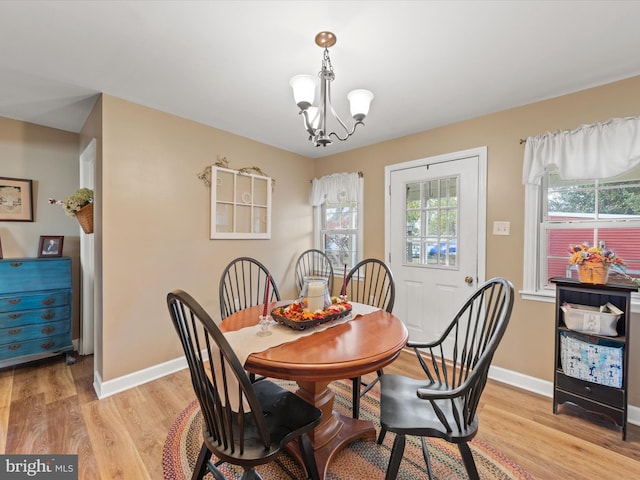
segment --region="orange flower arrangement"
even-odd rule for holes
[[[597,247],[591,247],[586,242],[580,245],[571,246],[569,250],[571,256],[569,260],[569,264],[574,265],[582,265],[586,263],[602,263],[604,267],[609,267],[613,265],[624,265],[624,261],[616,256],[615,251]]]

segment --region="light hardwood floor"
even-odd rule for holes
[[[168,431],[177,416],[194,397],[187,370],[182,371],[98,401],[93,388],[93,358],[80,356],[76,364],[67,366],[62,357],[0,370],[0,449],[3,453],[40,454],[79,454],[79,479],[85,480],[120,479],[126,480],[162,479],[162,449]],[[629,425],[628,441],[623,442],[619,431],[612,425],[597,418],[587,421],[577,408],[561,407],[562,414],[553,415],[551,399],[490,380],[482,397],[478,438],[500,451],[523,467],[536,479],[640,479],[640,427]],[[399,359],[384,371],[408,374],[419,372],[409,352],[403,352]]]

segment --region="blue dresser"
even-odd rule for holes
[[[21,258],[0,260],[0,368],[50,356],[73,350],[71,335],[71,298],[72,294],[71,275],[71,259],[67,257],[58,258]]]

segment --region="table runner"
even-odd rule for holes
[[[316,326],[307,328],[303,330],[295,330],[291,328],[277,323],[274,320],[269,328],[272,334],[267,336],[258,336],[257,332],[261,330],[259,325],[244,328],[234,331],[224,332],[224,335],[243,366],[247,357],[253,353],[261,352],[273,347],[298,340],[299,339],[341,324],[349,321],[359,316],[368,314],[378,310],[379,308],[354,302],[350,303],[352,307],[351,314],[339,319]]]

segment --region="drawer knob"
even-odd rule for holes
[[[44,305],[48,305],[47,306],[51,305],[55,303],[55,298],[47,298],[43,300],[40,302]]]
[[[591,393],[592,391],[591,387],[589,386],[585,386],[585,390],[587,393]]]
[[[17,329],[10,330],[8,331],[9,335],[14,335],[18,334],[23,330],[20,328],[15,328]]]
[[[56,343],[54,342],[48,342],[50,343],[42,344],[40,346],[43,350],[47,350],[50,349],[55,346]]]
[[[56,329],[55,327],[50,327],[48,328],[43,328],[41,331],[41,333],[45,334],[49,334],[53,333]]]
[[[9,298],[8,303],[12,305],[16,305],[20,303],[22,299],[20,298],[16,298],[18,299],[10,299]]]
[[[21,349],[21,344],[16,344],[8,346],[8,349],[14,351],[19,349],[20,347]]]
[[[11,319],[16,319],[21,317],[23,315],[20,313],[14,313],[16,314],[11,314],[7,316]]]
[[[49,320],[54,318],[55,316],[55,312],[53,311],[49,311],[45,313],[44,313],[41,315],[41,319]]]
[[[23,262],[14,262],[9,264],[11,265],[9,266],[14,267],[19,267],[23,265]]]

